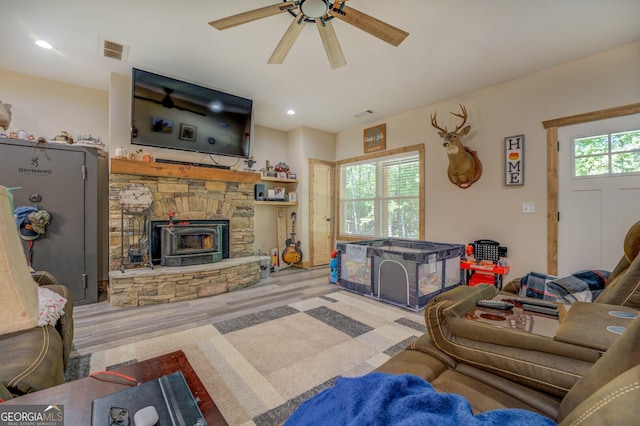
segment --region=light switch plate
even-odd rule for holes
[[[522,213],[528,214],[535,213],[535,203],[533,202],[523,202],[522,205]]]

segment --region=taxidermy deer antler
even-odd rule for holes
[[[449,132],[446,127],[443,128],[438,125],[436,117],[437,112],[431,116],[431,123],[433,127],[439,130],[438,134],[444,140],[443,145],[445,147],[449,160],[448,173],[448,177],[451,182],[461,188],[466,189],[479,179],[482,173],[482,165],[475,151],[464,146],[461,141],[462,137],[468,134],[470,130],[470,126],[463,127],[467,119],[467,112],[464,106],[460,103],[461,114],[451,113],[453,115],[463,119],[462,123],[458,125],[454,131]]]

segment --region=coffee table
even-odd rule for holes
[[[64,405],[65,425],[91,425],[92,400],[103,396],[126,389],[131,387],[130,383],[125,383],[114,376],[104,375],[100,379],[89,377],[66,383],[44,390],[24,395],[4,402],[3,405],[18,405],[39,404]],[[140,382],[146,382],[178,371],[182,372],[194,398],[201,400],[199,407],[208,425],[229,425],[227,423],[182,351],[177,351],[171,353],[114,369],[113,371],[135,378]]]

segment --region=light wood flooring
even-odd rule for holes
[[[270,277],[253,286],[244,289],[209,297],[187,301],[135,307],[113,307],[107,301],[74,307],[74,354],[82,355],[123,345],[141,340],[229,319],[298,301],[331,293],[340,289],[328,282],[329,266],[307,270],[293,269],[272,273]]]

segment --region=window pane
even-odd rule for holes
[[[640,150],[640,131],[636,130],[637,131],[626,132],[614,134],[611,135],[612,148],[612,152],[631,151],[636,150]]]
[[[417,196],[419,189],[419,162],[417,161],[408,163],[388,165],[384,166],[384,196],[394,197],[395,196]]]
[[[419,238],[419,208],[417,199],[400,199],[387,202],[387,214],[389,218],[388,222],[387,235],[389,237],[412,238]]]
[[[347,201],[343,203],[342,217],[344,218],[344,228],[341,230],[346,234],[350,234],[368,236],[375,236],[374,203],[373,199],[368,201]]]
[[[601,156],[594,156],[579,158],[575,159],[575,176],[590,176],[608,174],[609,172],[608,157],[606,154]]]
[[[617,154],[612,154],[612,173],[627,173],[640,172],[640,151],[633,152],[629,152]]]
[[[603,135],[601,136],[595,136],[586,138],[576,139],[574,148],[576,157],[588,155],[599,154],[607,153],[609,149],[608,144],[608,135]]]
[[[376,169],[375,165],[369,164],[357,164],[359,165],[348,166],[344,168],[345,170],[343,185],[345,191],[343,197],[347,199],[362,198],[370,198],[375,197],[376,191]]]

